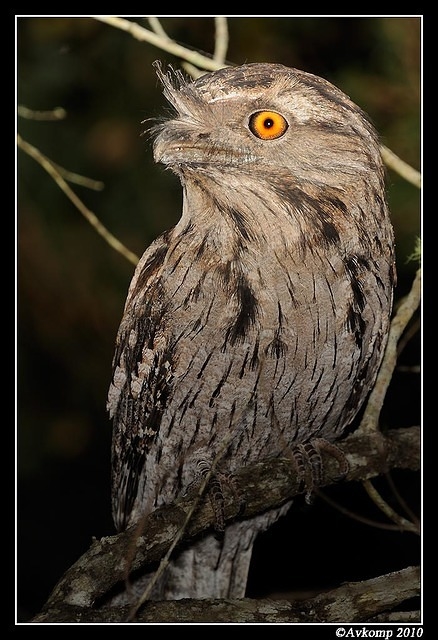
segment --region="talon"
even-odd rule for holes
[[[320,452],[323,451],[332,457],[338,462],[339,468],[339,474],[334,478],[338,481],[343,479],[348,474],[349,468],[349,464],[345,454],[337,445],[326,440],[322,438],[319,438],[313,441],[313,443],[318,448]]]
[[[209,482],[207,491],[209,496],[210,502],[212,506],[215,518],[214,526],[215,532],[221,536],[225,530],[225,511],[224,507],[225,503],[221,481],[218,475],[213,475]]]
[[[302,449],[302,445],[298,445],[292,449],[292,453],[293,459],[295,463],[297,471],[297,475],[299,479],[299,491],[300,493],[304,491],[306,484],[306,468],[305,457],[304,453]]]
[[[323,472],[323,464],[321,454],[319,450],[315,441],[304,443],[303,448],[307,456],[308,463],[310,464],[311,486],[312,490],[315,486],[319,486],[322,482]]]
[[[218,472],[211,477],[208,488],[209,497],[215,514],[215,523],[214,527],[217,534],[222,535],[225,529],[225,507],[224,486],[228,487],[232,494],[234,502],[238,504],[238,516],[242,515],[245,510],[246,502],[242,497],[236,483],[236,479],[233,474]]]
[[[226,519],[225,516],[225,508],[224,485],[230,488],[234,500],[239,506],[239,510],[238,515],[242,515],[245,509],[245,502],[242,498],[236,484],[236,480],[233,474],[216,471],[211,476],[208,481],[206,488],[206,493],[211,503],[214,514],[214,529],[216,534],[221,538],[225,530]],[[185,495],[198,491],[201,484],[211,469],[211,465],[206,459],[200,459],[197,463],[197,471],[194,479],[187,487],[185,491]]]
[[[307,504],[312,504],[314,497],[314,491],[322,484],[324,473],[324,467],[321,453],[323,452],[335,458],[339,465],[340,470],[335,479],[340,480],[345,477],[348,472],[349,468],[348,462],[344,453],[338,446],[322,438],[318,438],[306,443],[300,444],[293,448],[292,454],[297,467],[297,471],[300,482],[300,491],[305,491],[305,500]]]
[[[297,468],[300,481],[300,492],[305,491],[305,500],[307,504],[311,504],[314,498],[313,494],[315,488],[321,484],[322,474],[322,460],[319,452],[312,442],[300,444],[295,447],[292,452]]]

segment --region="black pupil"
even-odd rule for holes
[[[266,118],[264,122],[264,127],[268,129],[272,127],[274,125],[274,121],[270,118]]]

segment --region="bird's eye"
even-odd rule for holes
[[[260,111],[251,115],[249,122],[249,127],[252,133],[257,137],[263,140],[272,140],[281,137],[286,131],[288,127],[288,124],[285,118],[279,113],[272,111]]]

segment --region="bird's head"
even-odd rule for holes
[[[200,175],[226,180],[227,174],[252,175],[256,180],[287,179],[299,185],[309,182],[332,184],[339,182],[355,183],[360,175],[370,171],[370,166],[380,154],[375,152],[378,147],[375,131],[363,111],[335,86],[322,78],[278,64],[255,63],[236,67],[228,67],[204,75],[193,81],[186,80],[181,73],[170,70],[166,73],[157,65],[157,73],[163,85],[164,94],[176,112],[175,117],[155,126],[154,158],[179,174],[186,175],[193,171]]]
[[[153,127],[155,160],[164,164],[178,175],[184,187],[184,203],[181,229],[193,223],[206,230],[217,226],[217,236],[225,236],[224,225],[228,225],[240,237],[269,239],[280,234],[285,245],[307,247],[311,238],[318,244],[336,243],[342,237],[345,245],[357,241],[365,234],[376,234],[380,218],[386,215],[384,172],[376,131],[363,111],[335,86],[320,77],[278,64],[254,63],[236,67],[226,67],[189,82],[180,72],[157,70],[166,97],[174,110],[174,116]],[[373,225],[363,217],[364,210],[374,211]]]

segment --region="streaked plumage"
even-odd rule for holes
[[[321,437],[333,443],[341,437],[357,414],[375,380],[387,338],[395,277],[393,233],[385,197],[384,172],[376,132],[363,112],[338,89],[319,77],[275,64],[249,64],[204,75],[192,83],[178,73],[158,71],[166,96],[176,115],[155,128],[154,157],[178,175],[183,187],[183,212],[178,223],[149,246],[135,270],[117,338],[108,406],[113,423],[113,515],[118,530],[136,522],[143,514],[172,501],[195,479],[198,463],[220,456],[219,469],[231,473],[257,460],[282,455],[296,445]],[[155,597],[243,597],[254,538],[280,516],[278,511],[228,526],[222,542],[210,535],[176,558]]]

